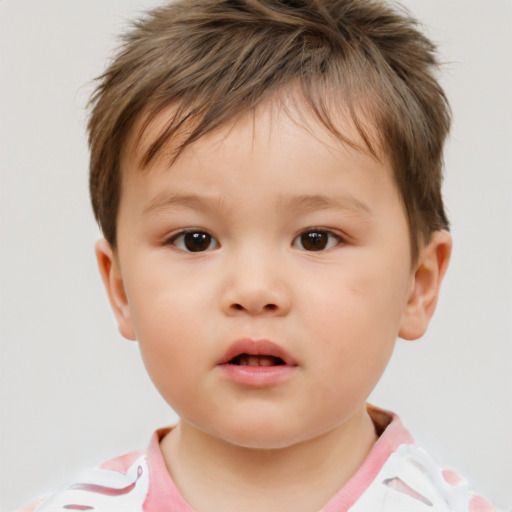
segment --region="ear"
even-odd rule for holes
[[[447,231],[441,230],[433,233],[427,245],[422,246],[412,279],[410,295],[401,321],[399,332],[400,337],[407,340],[414,340],[419,338],[425,333],[436,306],[442,281],[448,266],[452,247],[452,240],[450,235]]]
[[[123,280],[119,263],[118,258],[111,246],[105,239],[99,239],[95,246],[95,251],[98,265],[101,276],[108,295],[111,306],[115,315],[120,333],[126,338],[130,340],[135,340],[136,338],[132,320],[130,308],[124,287]]]

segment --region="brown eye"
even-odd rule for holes
[[[331,232],[323,230],[312,230],[301,233],[293,242],[293,246],[309,251],[322,251],[334,247],[340,243],[340,238]]]
[[[189,252],[201,252],[214,249],[219,246],[218,242],[208,233],[200,231],[190,231],[181,233],[174,237],[171,241],[177,248]]]

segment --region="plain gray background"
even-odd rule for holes
[[[41,494],[64,485],[81,470],[128,450],[145,447],[153,430],[177,420],[153,388],[140,361],[136,344],[123,340],[118,333],[94,263],[93,244],[99,235],[88,204],[84,105],[91,90],[90,80],[102,71],[128,16],[160,2],[147,0],[0,0],[0,510],[18,507]],[[454,110],[454,127],[447,151],[445,196],[453,226],[454,252],[437,313],[427,336],[416,342],[399,342],[393,360],[370,401],[399,412],[405,424],[438,461],[462,472],[477,490],[505,509],[512,509],[512,405],[512,2],[508,0],[405,0],[405,4],[424,22],[431,37],[439,43],[445,66],[442,79]]]

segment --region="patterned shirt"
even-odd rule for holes
[[[471,492],[466,481],[454,471],[440,469],[426,452],[416,444],[397,416],[369,405],[369,412],[380,434],[379,438],[363,463],[353,475],[319,512],[496,512],[495,508],[482,497]],[[181,495],[168,472],[159,447],[160,440],[170,431],[171,427],[156,431],[146,452],[133,452],[111,460],[84,474],[77,483],[19,512],[62,512],[77,511],[114,512],[195,512]]]

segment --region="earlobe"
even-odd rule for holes
[[[448,266],[451,254],[452,242],[451,236],[447,231],[441,230],[433,233],[427,245],[421,248],[413,278],[409,298],[402,319],[399,331],[399,336],[404,339],[413,340],[420,338],[426,331],[435,309],[439,295],[441,284]]]
[[[112,308],[117,321],[120,333],[126,338],[130,340],[135,340],[136,338],[132,320],[130,308],[126,294],[118,259],[110,244],[105,239],[101,239],[96,242],[95,249],[96,256],[99,269]]]

